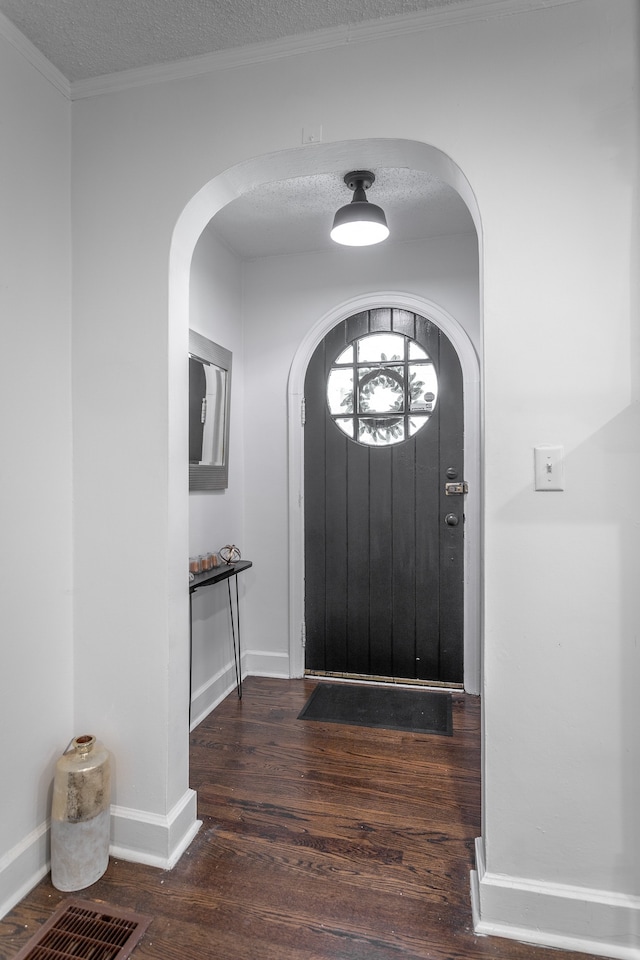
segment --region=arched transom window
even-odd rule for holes
[[[353,342],[336,357],[330,369],[327,380],[327,401],[331,416],[338,428],[354,441],[369,446],[383,446],[400,443],[412,437],[426,424],[437,403],[438,383],[434,365],[424,348],[414,340],[401,334],[384,332],[366,335]]]

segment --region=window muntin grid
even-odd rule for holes
[[[360,338],[341,352],[332,365],[327,378],[327,401],[330,414],[336,426],[350,438],[366,446],[386,446],[403,442],[416,434],[427,422],[436,405],[438,392],[438,381],[434,364],[423,347],[415,341],[401,334],[386,332],[369,334]]]

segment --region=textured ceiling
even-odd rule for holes
[[[335,174],[300,177],[271,183],[246,193],[225,206],[212,220],[211,227],[236,254],[247,259],[300,252],[339,249],[328,236],[336,209],[351,200],[352,194],[343,183],[342,171]],[[428,173],[404,168],[376,168],[376,181],[368,192],[368,199],[384,208],[390,230],[390,242],[403,242],[440,235],[474,232],[473,222],[464,203],[453,189]]]
[[[471,6],[475,0],[0,0],[0,10],[71,82],[146,66],[161,64],[259,42],[278,40],[327,28],[359,24],[438,8]]]
[[[125,70],[166,64],[266,41],[282,40],[328,28],[349,27],[417,13],[472,8],[476,0],[0,0],[0,10],[70,82],[111,75]],[[341,166],[335,173],[293,178],[270,183],[231,202],[214,217],[210,227],[242,258],[252,258],[335,248],[328,235],[335,210],[352,198],[342,179],[349,166]],[[391,232],[390,243],[454,233],[473,232],[473,225],[466,207],[452,188],[423,172],[383,165],[375,168],[376,180],[368,197],[385,209]],[[362,166],[354,156],[350,166]]]

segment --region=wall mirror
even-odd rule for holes
[[[209,490],[224,489],[228,487],[228,464],[232,353],[219,345],[190,329],[189,334],[189,490]]]

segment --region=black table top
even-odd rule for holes
[[[251,567],[253,562],[246,560],[241,560],[231,564],[223,564],[208,571],[194,575],[194,579],[189,581],[189,589],[190,593],[194,592],[197,588],[228,579]]]

